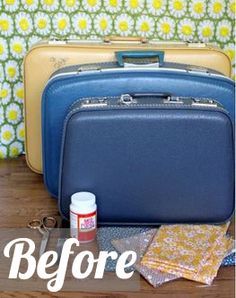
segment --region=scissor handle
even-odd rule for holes
[[[29,222],[27,226],[32,229],[37,229],[41,228],[42,224],[42,222],[41,221],[37,219],[33,219],[33,220]]]
[[[47,216],[45,217],[43,217],[42,222],[43,227],[47,230],[49,231],[56,227],[57,225],[57,221],[55,217]]]

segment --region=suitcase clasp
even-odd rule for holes
[[[167,104],[184,104],[183,100],[179,97],[177,96],[169,96],[168,98],[164,100],[164,103]]]
[[[127,105],[135,103],[137,103],[137,101],[129,94],[122,94],[120,98],[120,99],[119,103],[122,104]]]

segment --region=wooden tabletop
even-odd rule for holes
[[[0,215],[0,228],[17,227],[25,227],[30,219],[48,215],[55,216],[59,216],[56,202],[47,192],[44,186],[42,176],[34,173],[27,167],[24,156],[13,160],[0,161],[0,204],[1,208]],[[226,298],[234,297],[235,289],[234,282],[235,276],[234,271],[234,267],[224,267],[219,270],[217,278],[214,281],[212,286],[206,286],[202,284],[182,279],[162,285],[158,288],[154,288],[141,277],[141,288],[139,292],[116,292],[108,293],[104,292],[98,293],[90,292],[82,293],[61,292],[57,293],[39,292],[0,292],[0,298],[25,298],[68,297],[78,298],[81,297],[88,298],[97,297],[106,298],[110,297],[117,298],[135,297],[140,298],[146,297],[171,298],[213,297]],[[234,235],[234,223],[229,228],[231,235]]]

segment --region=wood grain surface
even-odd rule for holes
[[[42,176],[34,173],[27,167],[24,156],[13,160],[0,161],[0,228],[15,227],[26,227],[29,220],[43,216],[50,215],[59,217],[56,201],[48,194],[44,186]],[[182,279],[162,285],[158,288],[154,288],[141,278],[141,288],[139,292],[117,292],[109,293],[103,292],[99,293],[89,292],[75,292],[77,293],[67,292],[51,293],[45,292],[0,292],[0,298],[51,298],[55,297],[90,298],[98,297],[105,298],[129,298],[133,297],[138,298],[148,297],[169,298],[193,298],[198,297],[213,298],[230,298],[235,296],[235,276],[234,267],[226,267],[219,270],[218,275],[212,286],[208,286]],[[230,230],[231,235],[234,235],[234,223],[231,223]]]

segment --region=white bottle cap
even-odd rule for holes
[[[76,192],[78,193],[74,193],[71,197],[71,203],[78,213],[87,213],[92,212],[96,210],[96,198],[94,194],[89,192]]]

